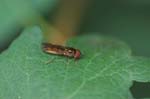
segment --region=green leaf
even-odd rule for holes
[[[131,99],[132,96],[129,90],[133,80],[145,82],[150,81],[150,59],[141,57],[136,57],[131,55],[131,50],[127,45],[120,41],[109,37],[105,37],[96,35],[85,35],[77,37],[68,41],[67,46],[72,46],[72,47],[80,49],[82,53],[82,57],[77,61],[63,57],[54,55],[50,55],[43,52],[41,48],[42,38],[42,33],[38,27],[26,29],[19,38],[12,43],[8,50],[7,50],[0,55],[0,98],[3,99]]]

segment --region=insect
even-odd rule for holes
[[[80,50],[72,48],[73,47],[67,47],[59,45],[55,45],[50,43],[43,43],[42,46],[44,52],[51,54],[60,55],[72,58],[79,59],[81,57],[81,53]]]

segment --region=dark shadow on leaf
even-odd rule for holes
[[[132,86],[131,86],[130,90],[134,98],[137,99],[150,98],[150,82],[140,82],[134,81]]]
[[[8,38],[6,42],[3,43],[6,43],[2,45],[4,46],[0,45],[0,53],[1,53],[7,49],[15,39],[19,37],[24,28],[22,27],[18,27],[20,28],[14,28],[14,30],[10,31],[14,33],[13,34],[15,34],[10,37],[8,37],[9,39]],[[8,34],[7,32],[6,34]],[[11,34],[13,33],[9,33]]]

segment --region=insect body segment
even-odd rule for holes
[[[75,59],[79,59],[81,55],[81,53],[78,49],[70,48],[72,47],[67,47],[59,45],[55,45],[50,43],[44,43],[42,44],[43,50],[44,52],[52,54],[61,55],[69,57],[74,57]]]

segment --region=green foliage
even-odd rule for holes
[[[9,49],[4,52],[0,56],[0,98],[3,99],[131,99],[132,96],[129,90],[133,80],[139,81],[146,82],[150,80],[150,59],[138,57],[131,56],[131,52],[128,46],[122,42],[112,38],[108,38],[96,35],[86,35],[75,38],[68,41],[67,46],[72,46],[80,49],[82,53],[82,57],[77,62],[73,59],[68,59],[65,57],[56,56],[43,53],[41,48],[42,36],[40,29],[38,27],[34,27],[25,30],[19,38],[13,42]]]
[[[39,21],[39,17],[43,17],[43,14],[40,13],[50,12],[54,6],[55,6],[58,1],[59,0],[0,0],[0,51],[5,47],[15,38],[18,33],[18,30],[20,30],[20,28],[25,27],[28,25],[36,24],[40,24]]]

